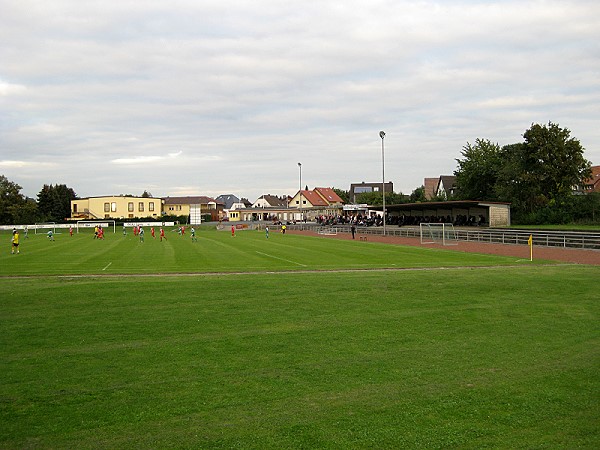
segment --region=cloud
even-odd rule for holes
[[[14,160],[0,160],[0,168],[9,169],[20,168],[25,168],[48,169],[57,167],[57,163],[47,162],[32,161]]]
[[[5,82],[0,79],[0,96],[18,95],[25,92],[27,88],[23,85]]]
[[[463,145],[479,136],[503,144],[517,142],[531,123],[553,121],[570,129],[588,150],[585,157],[600,165],[599,82],[600,3],[592,1],[527,0],[371,1],[242,0],[234,2],[176,0],[169,2],[104,1],[95,3],[6,1],[0,19],[0,147],[5,161],[21,161],[24,154],[56,162],[56,168],[33,173],[35,166],[3,169],[30,192],[38,192],[43,182],[61,182],[73,187],[81,196],[149,190],[156,196],[184,192],[208,195],[231,192],[253,199],[264,193],[285,194],[297,191],[297,161],[303,161],[303,184],[348,188],[351,182],[378,180],[381,172],[379,129],[386,130],[386,171],[396,190],[408,193],[423,183],[423,178],[452,173]]]
[[[142,164],[156,162],[161,161],[165,161],[174,159],[180,156],[184,152],[180,151],[179,152],[171,153],[167,154],[167,156],[162,156],[152,155],[146,156],[142,155],[128,158],[121,158],[113,159],[111,162],[115,164]]]
[[[32,163],[24,161],[8,160],[0,160],[0,167],[5,168],[20,168],[31,165]]]

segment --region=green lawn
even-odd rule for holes
[[[598,393],[600,389],[599,267],[592,266],[532,264],[514,259],[353,241],[339,241],[273,233],[268,241],[261,232],[245,231],[232,238],[226,232],[202,231],[196,244],[171,232],[167,243],[153,242],[147,231],[143,245],[129,236],[110,234],[105,242],[94,241],[90,234],[77,236],[59,235],[54,243],[38,236],[24,241],[20,255],[1,254],[0,275],[29,275],[0,278],[0,448],[369,448],[598,448],[600,444]],[[344,270],[404,267],[411,270]]]
[[[268,241],[262,231],[239,231],[234,238],[228,231],[203,230],[197,234],[198,241],[193,243],[187,234],[183,237],[172,231],[167,231],[167,240],[152,239],[147,229],[144,244],[130,233],[125,238],[122,234],[107,233],[105,241],[94,239],[91,231],[70,237],[68,232],[57,234],[54,242],[49,241],[44,235],[30,235],[29,239],[21,239],[21,254],[10,255],[10,236],[6,234],[6,251],[0,255],[0,275],[119,274],[137,274],[172,273],[325,270],[374,268],[425,267],[446,267],[515,264],[518,258],[505,257],[495,258],[489,256],[447,251],[438,247],[422,248],[388,245],[370,242],[358,241],[326,240],[320,237],[309,237],[271,232]],[[531,264],[521,261],[517,264]]]

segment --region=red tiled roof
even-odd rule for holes
[[[585,182],[586,187],[592,192],[600,192],[600,166],[592,166],[591,168],[592,172],[592,176],[588,179]]]
[[[301,195],[310,203],[314,206],[329,206],[328,202],[315,192],[310,190],[301,190]]]
[[[328,188],[318,187],[313,190],[319,195],[330,204],[343,203],[343,201],[332,188]]]

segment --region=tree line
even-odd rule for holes
[[[461,157],[456,159],[458,166],[454,173],[456,180],[454,194],[449,196],[445,193],[426,199],[424,186],[417,187],[409,196],[398,193],[386,193],[386,204],[397,204],[433,201],[460,200],[494,201],[511,203],[511,212],[513,223],[534,224],[600,223],[600,193],[584,193],[584,184],[591,176],[591,162],[584,158],[584,149],[579,140],[572,137],[569,130],[549,121],[548,125],[534,124],[523,133],[523,142],[501,146],[486,139],[476,139],[473,144],[468,143],[462,148]],[[357,202],[380,206],[383,200],[381,192],[370,192],[357,195]],[[337,194],[347,201],[349,192],[336,189]]]
[[[579,140],[571,136],[571,131],[549,121],[548,125],[534,124],[523,133],[523,142],[501,146],[486,139],[476,139],[473,144],[467,142],[456,161],[458,166],[454,173],[456,177],[456,190],[450,198],[444,195],[427,200],[424,186],[417,187],[410,195],[386,191],[386,204],[449,200],[497,201],[511,203],[512,223],[531,224],[554,223],[600,223],[600,193],[588,193],[582,196],[584,182],[591,177],[591,162],[584,158],[584,149]],[[21,187],[0,174],[0,224],[22,224],[46,221],[63,221],[70,216],[70,201],[77,198],[75,191],[63,184],[49,185],[45,184],[35,200],[21,195]],[[357,202],[377,206],[383,203],[382,192],[361,193],[357,198]],[[349,191],[333,188],[346,204],[349,200]],[[151,196],[145,190],[142,196]]]
[[[77,198],[75,191],[64,184],[44,184],[37,196],[37,200],[24,196],[21,192],[22,187],[16,183],[9,180],[3,175],[0,175],[0,223],[5,224],[32,224],[38,222],[63,222],[66,218],[70,217],[71,201]]]
[[[534,124],[523,133],[523,142],[501,146],[486,139],[476,139],[474,144],[466,143],[461,152],[462,158],[456,159],[458,167],[454,174],[456,178],[456,199],[510,202],[513,222],[525,224],[588,222],[598,221],[596,212],[600,212],[600,196],[597,192],[582,195],[585,191],[585,183],[591,176],[591,162],[584,157],[584,149],[578,139],[572,137],[569,130],[551,122],[546,125]]]

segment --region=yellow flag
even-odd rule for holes
[[[531,234],[528,240],[528,245],[530,245],[531,247],[532,243],[532,236]]]

